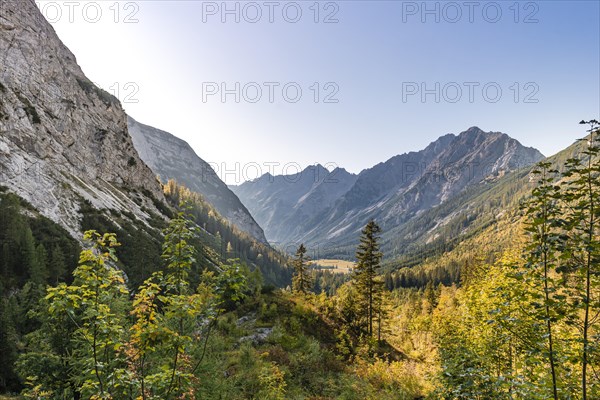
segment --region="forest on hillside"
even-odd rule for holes
[[[163,205],[172,218],[159,223],[163,233],[147,240],[148,247],[136,247],[122,226],[117,233],[101,229],[116,227],[89,211],[86,222],[99,228],[86,231],[81,245],[50,221],[36,215],[27,203],[4,190],[0,197],[0,318],[0,390],[18,398],[55,399],[590,399],[600,399],[600,130],[598,121],[592,120],[580,154],[557,163],[542,161],[531,171],[532,191],[505,219],[420,264],[386,271],[382,265],[381,228],[372,220],[363,228],[356,251],[357,266],[347,280],[314,272],[303,244],[290,260],[235,233],[200,197],[172,181],[164,188],[171,205]],[[135,265],[144,251],[146,265]]]

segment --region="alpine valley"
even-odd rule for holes
[[[487,132],[475,126],[461,132],[445,133],[422,150],[397,149],[398,155],[355,174],[341,167],[330,170],[317,163],[294,175],[266,175],[229,188],[190,145],[173,134],[139,122],[125,112],[119,100],[90,81],[33,0],[0,0],[0,399],[415,399],[600,399],[600,226],[597,221],[600,196],[600,156],[598,120],[582,121],[586,129],[570,131],[574,144],[549,158],[502,132]]]

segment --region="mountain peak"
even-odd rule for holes
[[[476,140],[485,140],[490,137],[498,137],[504,135],[510,140],[510,137],[500,132],[493,132],[491,131],[487,132],[476,126],[472,126],[466,130],[459,133],[456,137],[460,139],[468,138]]]
[[[315,163],[317,164],[309,165],[301,172],[311,171],[309,172],[311,172],[324,173],[328,174],[329,172],[329,170],[319,163]]]

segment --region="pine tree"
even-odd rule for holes
[[[15,326],[15,321],[14,310],[9,303],[9,299],[5,298],[5,294],[0,284],[0,392],[5,392],[18,386],[18,379],[13,369],[14,363],[17,357],[17,346],[18,338]]]
[[[385,275],[385,286],[388,291],[392,291],[394,288],[394,284],[392,276],[390,272],[387,272]]]
[[[386,323],[389,319],[390,310],[391,306],[390,296],[390,292],[381,291],[376,299],[375,309],[376,315],[374,316],[377,326],[377,339],[380,343],[383,334],[390,334],[390,328]]]
[[[294,273],[292,284],[293,290],[304,294],[308,293],[311,289],[312,285],[311,278],[308,271],[308,263],[310,259],[306,254],[306,248],[302,243],[297,250],[295,257],[293,261]]]
[[[379,236],[381,229],[372,219],[362,231],[360,242],[356,252],[357,263],[353,277],[353,282],[357,289],[362,316],[363,325],[364,329],[369,336],[373,337],[373,321],[378,314],[381,306],[381,298],[383,286],[383,282],[378,276],[382,254],[379,250]]]
[[[424,291],[424,298],[426,301],[426,307],[427,313],[431,314],[437,305],[437,296],[432,281],[430,280],[427,284]]]
[[[2,277],[2,282],[0,282],[0,285],[4,287],[11,287],[12,271],[13,257],[11,248],[9,244],[5,242],[0,249],[0,277]]]

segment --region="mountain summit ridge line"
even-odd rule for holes
[[[470,186],[479,184],[519,168],[526,167],[545,157],[535,148],[523,146],[520,142],[501,132],[486,132],[474,126],[456,135],[451,133],[443,135],[421,150],[399,154],[362,171],[355,175],[338,169],[339,180],[334,178],[320,180],[310,180],[314,166],[307,167],[302,173],[288,176],[266,174],[255,180],[231,187],[263,228],[270,242],[282,244],[294,242],[328,242],[346,237],[350,240],[370,218],[376,219],[385,227],[392,227],[405,222],[418,213],[449,200]],[[328,171],[326,177],[334,173]]]

